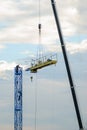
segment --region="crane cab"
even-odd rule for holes
[[[32,60],[31,65],[30,67],[26,69],[26,71],[30,71],[32,73],[36,73],[38,69],[41,69],[50,65],[56,64],[57,62],[57,54],[54,55],[46,56],[45,56],[35,60]]]

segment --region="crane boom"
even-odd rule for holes
[[[55,2],[54,0],[51,0],[51,3],[54,15],[56,23],[59,36],[61,44],[62,51],[65,63],[66,68],[69,81],[70,85],[70,87],[72,95],[75,108],[78,122],[80,130],[83,130],[83,126],[81,117],[78,104],[76,94],[74,87],[74,82],[73,81],[71,72],[68,59],[65,46],[62,33],[61,30],[61,29],[58,16]]]

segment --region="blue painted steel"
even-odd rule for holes
[[[22,69],[21,66],[20,68],[18,64],[15,68],[14,73],[15,71],[14,78],[14,130],[22,130]]]

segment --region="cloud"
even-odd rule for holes
[[[39,21],[38,14],[39,9],[38,8],[38,1],[31,1],[23,0],[15,1],[7,0],[9,1],[4,0],[2,1],[0,1],[1,6],[0,10],[0,21],[4,22],[8,21],[8,27],[5,28],[0,31],[0,42],[3,43],[32,43],[37,44],[38,42],[38,30],[37,26]],[[73,3],[71,0],[67,0],[67,2],[63,1],[56,1],[57,6],[59,15],[60,21],[62,28],[64,36],[69,36],[74,35],[78,33],[82,34],[86,34],[87,32],[86,27],[87,29],[87,25],[86,23],[87,19],[86,10],[86,4],[87,2],[84,0],[84,2],[80,2],[77,0],[75,0]],[[58,39],[57,32],[57,31],[53,14],[51,4],[49,1],[43,0],[45,1],[41,1],[41,13],[42,31],[42,41],[44,44],[48,44],[55,40],[56,39]],[[44,6],[47,4],[49,6]]]
[[[1,60],[0,63],[0,79],[2,79],[7,80],[11,78],[10,75],[10,73],[14,68],[17,64],[15,62],[9,63],[5,61]],[[9,71],[10,71],[10,72],[9,73]]]
[[[15,62],[9,63],[5,61],[0,61],[0,72],[7,71],[8,70],[12,70],[16,65],[16,63]]]
[[[2,60],[0,62],[0,72],[11,71],[15,68],[13,67],[17,67],[15,66],[18,65],[16,62],[9,62]],[[19,65],[24,68],[26,66],[24,65]]]
[[[2,60],[0,62],[0,79],[2,79],[7,80],[13,78],[9,75],[11,74],[13,77],[13,74],[12,74],[14,70],[14,69],[18,64],[15,62],[9,62]],[[24,71],[26,67],[26,65],[25,64],[19,64],[21,68],[22,67]]]
[[[87,51],[87,40],[83,40],[79,43],[75,43],[71,42],[73,43],[69,42],[66,42],[65,44],[67,51],[71,54],[79,53],[83,53],[83,52]],[[45,46],[46,50],[50,52],[61,52],[61,45],[58,45],[61,43],[57,43],[55,44],[51,44],[50,46],[48,45]]]
[[[86,51],[87,51],[87,40],[84,40],[80,43],[74,43],[76,44],[72,43],[73,44],[67,43],[66,45],[67,49],[71,54],[78,53],[82,53]]]
[[[4,49],[6,47],[4,45],[0,45],[0,49]]]
[[[38,25],[38,21],[35,19],[37,19],[36,17],[32,19],[28,18],[20,20],[16,22],[10,26],[8,27],[10,28],[6,28],[0,32],[1,37],[0,38],[0,42],[3,43],[25,43],[23,44],[27,43],[38,44],[39,40]],[[42,38],[41,42],[44,44],[49,44],[53,42],[53,38],[54,39],[58,38],[57,32],[52,30],[56,30],[56,28],[55,23],[53,26],[52,22],[53,24],[53,18],[52,20],[50,16],[48,17],[49,16],[45,17],[44,16],[43,20],[45,24],[43,25],[42,26]],[[48,30],[46,29],[49,28]],[[49,25],[47,24],[49,23]],[[48,20],[48,23],[47,22]]]
[[[69,28],[68,29],[72,31],[73,29],[73,33],[72,34],[74,35],[78,33],[79,34],[87,34],[87,29],[86,31],[87,25],[86,20],[87,22],[86,8],[87,2],[86,0],[82,0],[85,2],[80,2],[77,0],[76,0],[72,2],[71,0],[67,0],[67,2],[63,0],[63,1],[58,2],[57,4],[58,7],[61,20],[61,25],[62,23],[62,21],[67,22],[72,26],[65,26]],[[63,32],[64,30],[66,33],[63,34],[66,35],[67,33],[67,30],[63,28]],[[58,4],[59,3],[59,6]],[[69,37],[69,34],[68,35]]]
[[[0,8],[0,20],[4,20],[8,18],[8,19],[12,19],[13,17],[13,20],[15,16],[16,17],[22,14],[23,14],[24,11],[20,10],[20,8],[18,8],[18,6],[16,2],[15,1],[7,0],[9,1],[5,0],[2,1],[0,0],[1,7]]]
[[[21,54],[26,55],[26,56],[29,56],[26,58],[25,59],[21,59],[21,60],[29,60],[30,58],[35,58],[35,56],[32,51],[26,50],[26,51],[21,52]],[[30,57],[30,58],[29,58]]]

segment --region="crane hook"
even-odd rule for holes
[[[32,83],[33,80],[33,76],[30,77]]]

